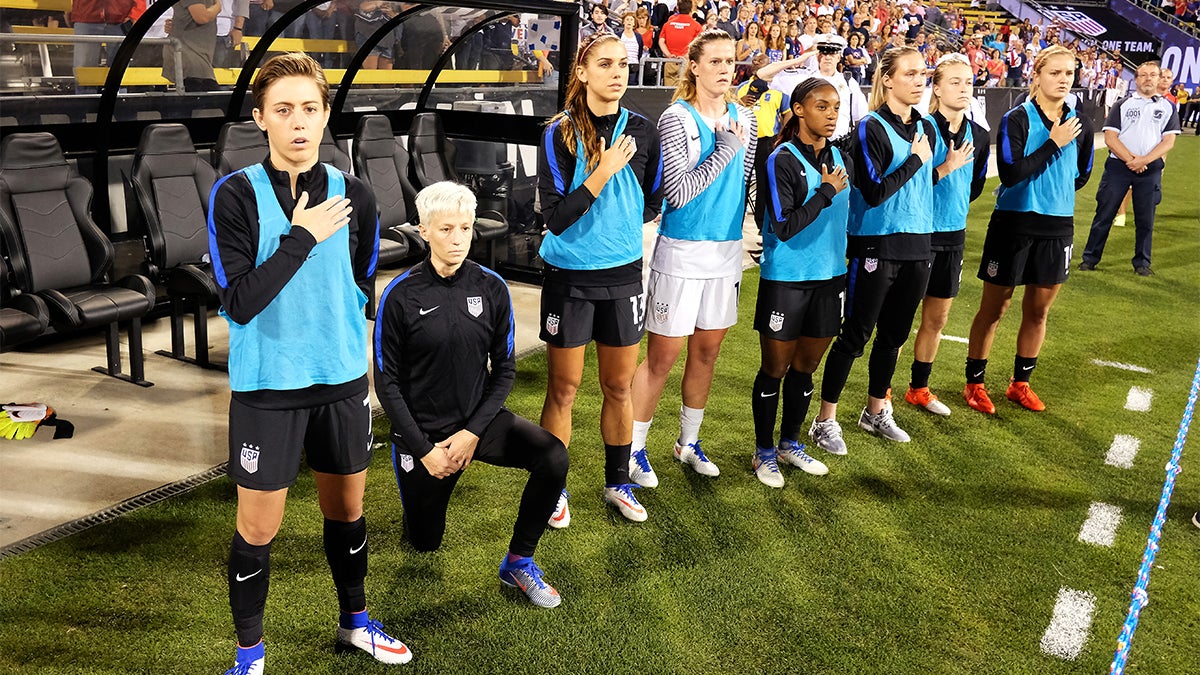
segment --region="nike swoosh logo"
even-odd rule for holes
[[[1035,367],[1033,366],[1025,366],[1027,367],[1022,367],[1022,370],[1025,371],[1029,371],[1033,369]]]
[[[979,372],[974,374],[973,377],[979,377],[983,376],[985,371],[979,371]]]
[[[424,316],[434,311],[441,306],[436,306],[433,308],[427,309],[419,309],[419,316]]]
[[[808,397],[812,395],[815,390],[816,389],[811,389],[804,393],[804,397]]]
[[[364,541],[357,548],[353,547],[350,548],[350,554],[353,555],[359,552],[365,547],[366,543],[366,539],[364,537]]]
[[[641,513],[645,510],[641,508],[632,504],[626,500],[619,498],[617,500],[630,509],[637,513]]]
[[[242,576],[240,573],[235,575],[235,579],[238,583],[249,579],[257,575],[262,572],[262,568],[246,576]]]
[[[559,514],[553,516],[552,519],[556,522],[563,520],[566,516],[567,510],[563,509]]]
[[[773,393],[760,393],[760,397],[765,398],[772,397],[777,395],[777,392]]]

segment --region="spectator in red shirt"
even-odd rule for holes
[[[694,38],[702,32],[702,26],[691,17],[693,6],[692,0],[678,0],[676,14],[668,18],[660,33],[659,46],[664,56],[668,58],[686,58],[688,46]],[[667,86],[675,86],[678,82],[680,63],[665,63],[663,84]]]

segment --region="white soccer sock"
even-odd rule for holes
[[[633,421],[633,429],[631,449],[635,452],[645,448],[649,430],[654,419],[652,418],[644,423],[636,420]]]
[[[684,446],[694,443],[698,440],[699,430],[703,420],[704,414],[704,408],[696,409],[681,405],[680,416],[680,428],[679,445]]]

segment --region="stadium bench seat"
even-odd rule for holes
[[[342,143],[335,140],[330,130],[326,126],[319,149],[319,162],[330,164],[342,171],[348,174],[352,172],[352,163],[351,158],[344,148]]]
[[[3,282],[4,296],[0,298],[0,351],[6,351],[43,335],[49,325],[49,311],[44,301],[38,296],[31,294],[18,294],[13,297],[7,297],[12,286],[11,271],[5,259],[0,256],[0,282]]]
[[[380,220],[380,265],[384,263],[385,247],[406,247],[406,255],[425,253],[426,245],[414,223],[413,201],[417,192],[408,179],[409,156],[399,140],[393,134],[390,120],[384,115],[366,115],[361,118],[356,129],[354,145],[355,174],[371,188],[375,196]]]
[[[208,309],[218,303],[217,288],[209,255],[207,224],[208,199],[217,177],[214,169],[199,157],[187,128],[180,124],[151,124],[144,129],[134,156],[129,185],[133,197],[126,199],[130,232],[142,236],[146,250],[146,270],[150,278],[165,288],[171,303],[171,350],[156,353],[203,367],[223,368],[224,364],[210,362],[208,355]],[[185,355],[184,314],[193,314],[196,357],[191,358]]]
[[[152,386],[144,377],[144,361],[142,352],[141,319],[155,304],[155,288],[148,278],[135,274],[112,283],[108,279],[114,256],[113,246],[93,221],[90,211],[93,187],[68,164],[56,138],[48,132],[9,134],[0,145],[0,231],[13,273],[13,288],[21,293],[36,294],[48,305],[51,324],[57,332],[79,331],[106,325],[107,366],[92,369],[143,386]],[[130,374],[121,372],[119,324],[129,323]]]
[[[217,141],[212,150],[212,166],[217,170],[218,176],[223,176],[264,160],[269,154],[268,144],[264,133],[257,126],[254,121],[244,121],[242,122],[229,122],[222,126]]]
[[[435,113],[420,113],[414,116],[409,133],[409,143],[412,159],[412,176],[415,187],[419,189],[440,181],[463,182],[454,167],[455,149],[444,133],[440,117]],[[474,239],[488,243],[487,265],[494,266],[494,245],[496,240],[507,236],[509,228],[504,211],[506,204],[506,195],[498,200],[495,194],[477,194],[478,204],[474,229]]]

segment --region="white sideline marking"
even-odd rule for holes
[[[1140,412],[1148,412],[1151,408],[1151,402],[1154,391],[1135,386],[1130,389],[1127,398],[1125,408],[1128,410]]]
[[[1088,516],[1081,529],[1078,540],[1087,543],[1108,547],[1112,546],[1115,538],[1116,531],[1122,521],[1122,512],[1120,507],[1094,501],[1089,507]]]
[[[966,338],[943,334],[942,339],[943,340],[965,344],[969,344],[969,340]]]
[[[1051,621],[1039,644],[1043,652],[1063,659],[1074,660],[1078,657],[1087,639],[1096,599],[1092,593],[1064,588],[1059,590]]]
[[[1140,448],[1140,439],[1129,435],[1116,434],[1104,461],[1108,465],[1126,469],[1132,468],[1134,460]]]
[[[1109,361],[1098,359],[1093,359],[1092,363],[1099,366],[1115,368],[1139,373],[1152,374],[1152,370],[1140,366],[1118,362]]]

